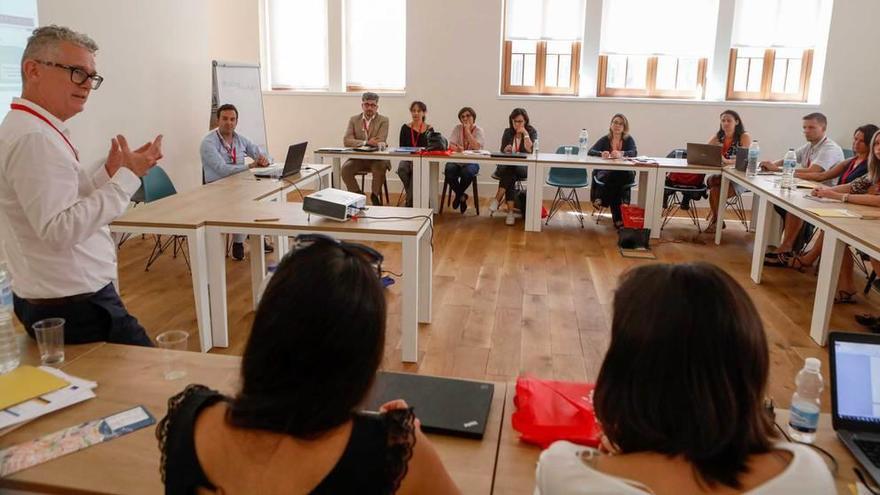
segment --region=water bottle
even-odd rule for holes
[[[0,310],[0,374],[9,372],[17,368],[20,363],[20,352],[13,325],[11,312],[4,308]]]
[[[578,156],[587,156],[588,150],[588,139],[589,139],[587,130],[584,127],[580,132],[578,142],[579,146],[578,150]]]
[[[797,164],[795,151],[790,147],[788,151],[785,155],[783,163],[783,170],[781,184],[781,189],[793,189],[795,186],[794,174]]]
[[[796,390],[791,399],[788,433],[794,440],[811,444],[814,441],[820,414],[820,395],[823,388],[823,378],[820,372],[821,360],[814,358],[807,358],[803,368],[798,374],[795,380]]]
[[[533,152],[536,158],[539,152],[539,139],[536,138],[533,143]]]
[[[747,177],[755,177],[757,174],[757,169],[759,161],[760,148],[757,139],[751,143],[751,144],[748,150],[748,157],[746,173]]]
[[[5,262],[0,261],[0,311],[5,310],[11,313],[13,312],[13,299],[11,283],[11,274],[8,270]]]

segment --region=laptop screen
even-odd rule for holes
[[[837,405],[837,416],[844,421],[875,424],[880,425],[880,343],[875,343],[844,341],[834,341],[834,363],[836,374],[832,389]]]

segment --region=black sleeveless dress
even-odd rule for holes
[[[311,493],[316,494],[390,494],[395,492],[405,476],[415,443],[414,415],[411,409],[400,409],[377,416],[354,414],[351,435],[342,455],[334,467]],[[204,473],[196,455],[194,439],[194,424],[201,410],[220,401],[229,399],[218,392],[200,385],[189,385],[184,391],[169,399],[168,413],[160,422],[156,431],[162,456],[160,465],[166,495],[187,495],[196,493],[196,488],[216,489]]]

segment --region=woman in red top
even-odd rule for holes
[[[726,110],[720,114],[720,126],[718,132],[710,138],[708,144],[722,146],[722,161],[725,166],[735,164],[736,156],[736,151],[738,147],[748,148],[752,142],[750,134],[745,130],[743,122],[738,113],[733,110]],[[709,188],[709,202],[711,210],[710,224],[703,232],[714,234],[718,215],[721,178],[720,173],[709,177],[707,184]],[[738,186],[728,187],[728,199],[736,194]]]
[[[410,106],[410,111],[412,119],[411,123],[402,125],[399,137],[399,147],[421,147],[423,148],[427,146],[427,132],[434,129],[426,121],[427,105],[420,101],[413,101]],[[405,206],[409,207],[413,207],[412,181],[413,167],[413,162],[409,160],[402,160],[398,166],[397,173],[403,183],[406,199]]]

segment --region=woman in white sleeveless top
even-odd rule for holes
[[[822,457],[810,447],[781,441],[771,419],[762,406],[767,384],[769,357],[767,341],[759,315],[744,289],[727,274],[711,264],[692,263],[675,265],[646,265],[625,273],[615,295],[611,342],[597,381],[594,398],[597,419],[601,422],[605,436],[600,451],[560,440],[541,454],[536,476],[535,495],[574,494],[762,494],[835,494],[835,483]]]

